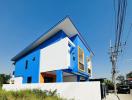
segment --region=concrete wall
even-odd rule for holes
[[[22,82],[23,78],[21,77],[15,77],[14,80],[14,84],[17,85],[22,84]]]
[[[40,72],[44,72],[56,70],[63,69],[68,69],[68,68],[70,65],[70,51],[69,53],[70,48],[68,44],[70,43],[74,45],[75,44],[71,43],[70,38],[69,40],[66,36],[66,38],[62,39],[61,40],[57,42],[42,49],[41,48],[40,55]]]
[[[10,80],[10,84],[14,84],[17,85],[22,84],[22,82],[23,78],[21,77],[12,77]]]
[[[15,85],[11,84],[7,85],[3,85],[3,89],[8,90],[6,91],[12,90],[16,91],[17,90],[32,89],[50,90],[54,90],[57,89],[57,92],[61,97],[69,99],[74,98],[76,100],[101,100],[100,86],[100,82],[67,82],[65,83],[45,83],[41,84],[43,83],[25,84]]]
[[[132,89],[130,89],[130,93],[132,96]]]

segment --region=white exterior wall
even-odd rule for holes
[[[74,44],[68,39],[70,38],[65,37],[67,38],[62,39],[59,41],[46,47],[42,49],[41,48],[40,55],[40,72],[44,72],[56,70],[63,69],[68,69],[68,68],[70,65],[70,56],[69,49],[70,49],[68,45],[68,43],[69,43],[74,46]]]
[[[11,84],[7,85],[3,85],[3,89],[8,90],[6,91],[11,90],[17,91],[16,90],[32,89],[50,90],[54,90],[57,89],[57,93],[60,94],[61,97],[68,99],[74,98],[76,100],[101,100],[100,84],[100,82],[67,82],[63,83],[46,83],[30,84],[23,84],[15,85]]]
[[[21,77],[12,77],[10,80],[10,84],[14,83],[16,85],[22,84],[22,82],[23,78]]]

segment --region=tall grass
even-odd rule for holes
[[[61,98],[57,95],[56,90],[54,91],[43,91],[36,89],[32,90],[28,90],[14,91],[5,91],[1,89],[0,92],[0,100],[66,100]]]
[[[2,85],[0,85],[0,89],[2,89]]]

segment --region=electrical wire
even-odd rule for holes
[[[132,24],[131,24],[129,29],[125,42],[125,46],[127,43],[128,39],[129,39],[132,27]]]
[[[118,58],[117,60],[121,48],[122,43],[121,45],[122,41],[122,35],[124,27],[124,25],[126,14],[127,0],[118,0],[117,3],[117,11],[115,10],[114,9],[115,13],[115,17],[116,15],[115,21],[116,25],[115,26],[115,43],[113,48],[111,48],[111,52],[110,52],[111,54],[110,59],[111,57],[112,67],[112,80],[114,83],[114,88],[116,94],[116,89],[115,76],[117,72],[116,69],[117,65],[116,67],[117,63]],[[116,4],[115,0],[114,1],[114,8],[116,8]]]
[[[125,18],[126,14],[127,0],[118,0],[118,7],[117,12],[116,25],[116,29],[115,33],[116,31],[115,36],[115,46],[114,51],[116,55],[116,58],[118,56],[119,48],[121,44],[122,33],[123,31]]]
[[[129,38],[131,34],[132,28],[132,24],[131,24],[127,33],[127,35],[125,41],[123,45],[122,50],[123,51],[121,56],[122,60],[124,57],[124,51],[126,51],[127,46],[128,48],[128,43],[127,43]]]

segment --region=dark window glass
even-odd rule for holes
[[[28,68],[28,60],[26,60],[25,70],[26,69]]]
[[[14,70],[12,74],[13,74],[14,76],[15,72]]]
[[[75,61],[75,57],[73,55],[73,61]]]
[[[91,71],[88,67],[88,73],[91,74]]]
[[[44,80],[45,83],[49,83],[53,82],[54,79],[51,77],[45,77]]]
[[[31,83],[32,81],[32,77],[28,77],[27,79],[27,83]]]
[[[34,56],[32,60],[35,61],[35,57]]]

